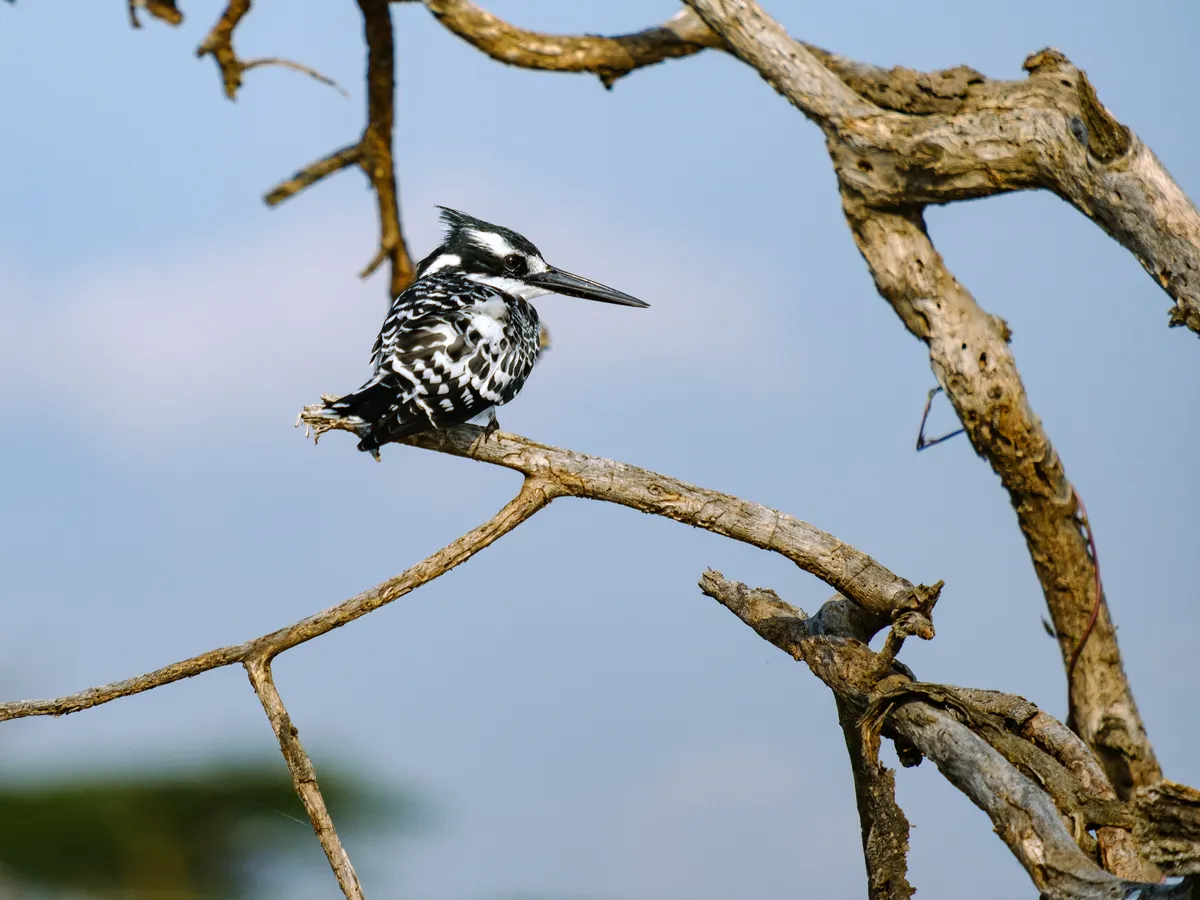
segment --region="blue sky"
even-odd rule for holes
[[[490,516],[519,486],[512,473],[401,447],[376,464],[336,433],[315,449],[290,427],[301,405],[360,384],[386,301],[384,279],[356,280],[375,247],[374,203],[358,173],[343,173],[273,212],[259,198],[275,181],[357,135],[363,119],[361,22],[351,3],[257,5],[236,37],[243,56],[291,56],[340,80],[352,99],[282,69],[252,71],[236,104],[223,99],[214,65],[192,55],[221,6],[189,2],[184,27],[129,30],[122,4],[21,3],[0,7],[0,172],[0,409],[5,421],[0,684],[8,697],[51,696],[129,675],[282,625],[391,576]],[[946,580],[933,643],[906,646],[903,657],[923,679],[1015,691],[1061,715],[1065,701],[1058,651],[1040,625],[1044,604],[1006,497],[987,465],[960,439],[918,456],[911,448],[925,392],[933,383],[925,351],[876,294],[844,224],[820,134],[740,63],[714,53],[637,72],[606,93],[594,78],[504,69],[445,33],[417,3],[397,7],[397,150],[405,226],[416,256],[436,241],[435,203],[454,206],[525,232],[553,262],[647,299],[644,313],[549,296],[538,303],[555,345],[501,423],[534,439],[613,457],[778,507],[839,535],[913,581]],[[277,662],[280,689],[315,760],[346,760],[425,793],[438,821],[398,857],[367,835],[349,841],[372,895],[464,900],[516,895],[671,900],[766,896],[806,885],[843,897],[862,891],[858,828],[844,748],[828,690],[697,591],[706,565],[814,610],[830,591],[783,561],[668,521],[564,499],[446,578]],[[1031,193],[929,211],[930,231],[951,268],[987,309],[1008,318],[1026,387],[1090,512],[1128,671],[1167,777],[1196,784],[1199,698],[1178,680],[1200,624],[1192,566],[1200,488],[1185,474],[1200,436],[1196,337],[1166,328],[1167,300],[1130,256],[1060,200]],[[967,63],[994,77],[1016,77],[1028,52],[1055,45],[1088,71],[1106,105],[1148,142],[1192,197],[1200,193],[1192,43],[1200,13],[1184,3],[1155,3],[1020,4],[1002,16],[943,0],[912,8],[869,0],[863,5],[768,3],[794,34],[854,58],[923,69]],[[166,766],[255,748],[279,766],[268,724],[241,672],[230,669],[62,720],[22,720],[0,728],[0,775],[15,778],[92,766]],[[968,877],[984,898],[1030,890],[985,819],[927,765],[898,774],[900,799],[914,824],[911,876],[925,898],[951,897]],[[673,13],[673,2],[560,3],[506,0],[488,8],[527,27],[599,33],[634,30]],[[313,875],[294,896],[328,897],[333,884],[313,843]]]

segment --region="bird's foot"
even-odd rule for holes
[[[494,433],[498,432],[500,427],[494,411],[489,413],[488,420],[482,427],[482,432],[471,443],[471,452],[473,453],[483,446]]]

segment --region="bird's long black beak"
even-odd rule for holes
[[[649,304],[623,292],[588,279],[551,267],[545,272],[526,276],[529,282],[559,294],[586,299],[639,308],[648,308]]]

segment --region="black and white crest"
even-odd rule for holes
[[[529,300],[552,292],[635,307],[648,305],[622,292],[550,266],[530,240],[513,231],[443,207],[442,218],[448,227],[444,242],[417,266],[415,282],[394,300],[371,352],[372,377],[360,389],[337,400],[327,401],[321,416],[351,424],[360,437],[359,449],[377,455],[382,444],[433,429],[443,429],[487,417],[490,430],[496,428],[494,409],[512,400],[524,385],[541,351],[539,317]]]

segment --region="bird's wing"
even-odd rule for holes
[[[508,332],[508,310],[499,292],[474,290],[470,296],[448,296],[440,306],[414,315],[390,315],[377,343],[375,380],[386,380],[397,388],[395,413],[399,420],[420,412],[438,429],[465,422],[492,407],[512,400],[528,375],[534,360]],[[404,422],[398,421],[384,426],[389,432]]]
[[[422,320],[438,317],[470,304],[472,296],[492,289],[481,286],[459,276],[446,275],[419,280],[394,299],[371,351],[372,372],[378,372],[383,361],[389,354],[388,347],[400,338],[404,332],[421,326]]]

